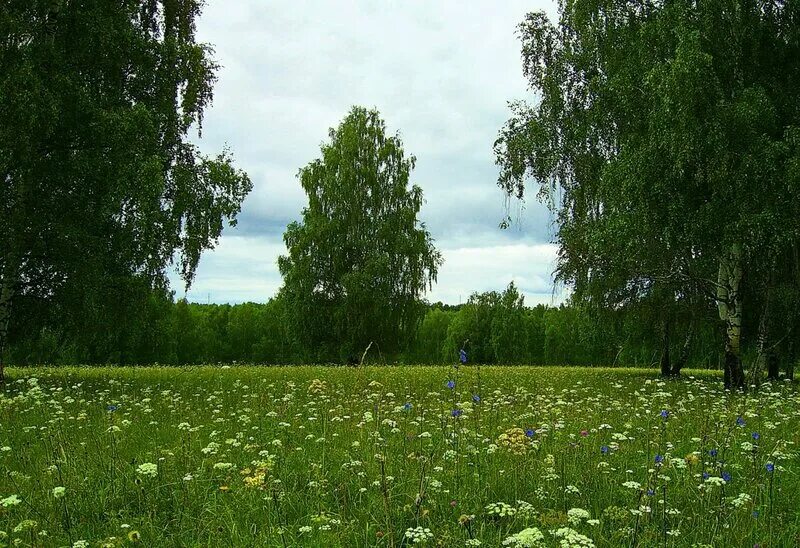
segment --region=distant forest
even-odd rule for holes
[[[713,318],[713,313],[675,315],[665,327],[661,308],[644,304],[612,311],[573,304],[557,306],[527,306],[513,283],[502,292],[474,293],[464,305],[419,303],[425,310],[420,322],[398,351],[387,353],[374,344],[364,358],[364,363],[455,364],[462,348],[467,351],[469,363],[610,366],[640,366],[667,367],[673,375],[683,367],[722,368],[720,330],[713,320],[699,321],[690,318]],[[68,323],[56,312],[48,326],[35,331],[22,327],[13,334],[10,354],[13,364],[159,364],[240,363],[276,364],[323,363],[360,363],[365,348],[358,352],[336,346],[307,348],[298,340],[286,317],[287,310],[281,294],[265,303],[223,304],[197,304],[181,299],[175,302],[170,292],[150,292],[149,299],[119,298],[117,306],[84,307],[97,314],[81,314]],[[754,360],[757,352],[754,340],[745,345],[745,361]]]

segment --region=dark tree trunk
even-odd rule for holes
[[[765,301],[759,322],[757,344],[758,352],[752,375],[753,380],[757,385],[760,384],[760,380],[762,372],[769,369],[772,352],[768,347],[768,333],[770,288],[768,284],[765,294]]]
[[[734,388],[743,389],[745,388],[745,381],[743,367],[741,357],[736,353],[726,348],[725,357],[725,387],[730,389]]]
[[[779,361],[777,355],[774,353],[769,353],[767,360],[767,379],[772,380],[777,380],[779,376]]]
[[[10,280],[6,277],[0,285],[0,385],[5,382],[4,370],[5,366],[4,358],[7,344],[8,332],[11,310],[11,301],[13,294],[13,288]]]
[[[691,345],[691,341],[693,337],[694,328],[693,324],[690,323],[685,340],[678,358],[673,364],[672,367],[671,375],[676,377],[679,376],[682,369],[687,364]]]
[[[665,317],[663,328],[662,351],[660,363],[661,375],[665,377],[670,375],[671,371],[670,350],[670,322],[669,317]]]

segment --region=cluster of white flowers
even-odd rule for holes
[[[7,508],[18,505],[22,502],[18,495],[13,494],[5,498],[0,499],[0,507]]]
[[[534,518],[538,513],[533,505],[523,500],[517,500],[517,513],[520,517],[527,518]]]
[[[219,443],[214,442],[210,442],[205,448],[201,449],[201,452],[206,455],[212,455],[217,453],[220,447]]]
[[[12,531],[18,534],[24,532],[28,530],[32,530],[36,528],[38,524],[35,520],[25,519],[17,524]]]
[[[739,495],[730,499],[730,502],[733,507],[738,508],[742,507],[752,502],[752,498],[749,494],[745,493],[740,493]]]
[[[433,538],[433,534],[429,528],[417,527],[412,528],[408,528],[405,532],[404,536],[408,539],[410,543],[416,544],[420,544],[424,543],[428,540]]]
[[[158,475],[158,466],[153,463],[144,463],[139,465],[136,470],[138,474],[144,476],[154,478]]]
[[[503,546],[510,546],[514,548],[535,548],[544,545],[545,538],[543,533],[539,529],[534,527],[535,528],[527,528],[504,539],[502,543]]]
[[[504,502],[496,502],[488,505],[485,508],[487,514],[502,517],[510,517],[516,515],[517,509]]]
[[[579,525],[584,521],[590,519],[591,515],[588,511],[582,508],[572,508],[568,510],[567,515],[569,523],[575,525]]]
[[[714,487],[720,487],[726,484],[726,481],[722,477],[716,476],[710,476],[705,480],[705,484]]]
[[[65,487],[61,486],[57,486],[52,489],[52,494],[54,498],[58,499],[64,497],[66,491]]]
[[[634,490],[640,490],[642,485],[638,482],[634,481],[627,481],[622,484],[622,485],[627,488]]]
[[[552,532],[553,536],[560,539],[559,546],[563,548],[594,548],[595,546],[594,542],[590,538],[583,535],[573,529],[565,527]]]

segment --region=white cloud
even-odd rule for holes
[[[455,304],[466,302],[471,293],[504,289],[512,280],[524,296],[528,305],[543,304],[558,305],[565,296],[560,292],[554,293],[551,274],[555,267],[556,249],[552,244],[529,245],[523,244],[447,249],[443,251],[446,261],[439,273],[438,283],[428,297],[431,302],[439,301]]]
[[[552,244],[529,245],[525,244],[498,244],[500,245],[445,248],[441,249],[445,261],[439,273],[438,282],[426,296],[432,302],[440,301],[455,304],[466,301],[471,293],[503,289],[513,280],[525,297],[527,304],[559,304],[564,298],[564,292],[554,292],[550,274],[555,267],[556,249]],[[277,256],[287,253],[284,246],[261,237],[232,235],[222,239],[218,247],[206,253],[201,260],[200,273],[188,294],[183,293],[182,284],[176,275],[171,278],[178,298],[185,296],[194,302],[264,302],[278,291],[282,282],[277,270]]]
[[[191,301],[200,302],[234,303],[250,301],[265,302],[278,291],[282,283],[276,264],[277,257],[286,251],[282,242],[277,242],[262,237],[232,235],[221,239],[216,249],[206,252],[201,259],[198,274],[188,294],[184,293],[183,284],[177,275],[173,274],[170,280],[178,298],[185,296]]]
[[[504,233],[497,228],[504,214],[503,197],[495,183],[497,175],[491,146],[508,115],[506,101],[526,96],[515,29],[527,11],[543,9],[553,14],[555,5],[546,0],[480,1],[469,2],[408,0],[320,2],[310,1],[209,0],[198,24],[199,39],[213,44],[221,67],[212,108],[207,112],[200,147],[211,154],[228,142],[239,166],[249,172],[255,189],[245,202],[237,230],[226,230],[218,249],[203,256],[190,299],[219,301],[267,300],[281,284],[275,260],[283,249],[282,232],[289,221],[298,218],[306,200],[295,177],[298,169],[319,155],[319,145],[354,103],[380,109],[390,132],[401,131],[406,150],[419,158],[411,181],[422,186],[426,200],[421,216],[448,260],[434,294],[451,303],[473,290],[501,289],[510,281],[499,274],[505,271],[526,279],[549,282],[552,266],[536,261],[503,264],[519,258],[494,246],[521,246],[533,250],[550,241],[549,215],[541,205],[530,202],[518,228]],[[451,274],[450,262],[472,273],[468,278]],[[488,260],[499,263],[495,270],[484,267]]]

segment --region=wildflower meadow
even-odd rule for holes
[[[791,383],[766,383],[743,394],[726,393],[714,373],[689,371],[679,380],[662,380],[647,370],[466,366],[459,367],[267,368],[250,367],[10,369],[7,388],[0,392],[0,546],[412,546],[699,546],[795,547],[800,540],[800,487],[797,445],[800,440],[800,394]]]

